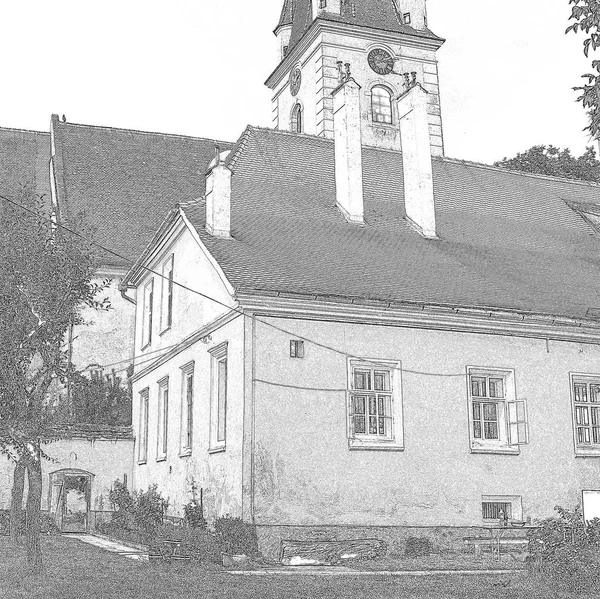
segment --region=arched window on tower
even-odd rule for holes
[[[371,91],[372,103],[372,118],[375,123],[379,123],[392,124],[392,109],[391,92],[385,87],[377,85],[373,87]]]
[[[297,103],[292,110],[291,119],[291,126],[290,128],[292,132],[297,133],[302,133],[303,129],[303,120],[302,109],[301,104]]]

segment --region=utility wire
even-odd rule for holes
[[[241,309],[231,306],[221,301],[189,287],[150,268],[140,264],[140,268],[163,279],[171,281],[178,287],[204,298],[239,314],[280,332],[339,355],[376,367],[382,367],[383,363],[362,357],[353,355],[310,338],[302,336],[254,316],[249,315]],[[105,252],[121,259],[133,266],[136,262],[108,248],[89,239],[68,227],[49,218],[38,214],[34,211],[0,194],[1,199],[28,213],[39,220],[49,221],[54,225],[65,230],[88,243],[97,247]],[[445,378],[463,378],[466,373],[437,373],[420,371],[391,366],[386,366],[386,368],[412,374],[425,376]],[[149,354],[144,354],[139,358],[144,358]],[[142,363],[153,360],[153,358]]]

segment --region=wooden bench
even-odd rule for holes
[[[481,555],[482,547],[488,547],[492,553],[495,548],[504,548],[507,550],[517,550],[526,548],[528,544],[528,539],[524,538],[493,538],[489,537],[468,537],[463,539],[466,546],[469,547],[473,547],[475,556]]]

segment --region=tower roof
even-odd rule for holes
[[[401,33],[434,39],[441,39],[428,29],[416,29],[403,23],[395,4],[394,0],[347,0],[342,3],[341,14],[324,11],[318,15],[318,19],[343,23],[385,31]],[[282,11],[278,27],[291,25],[292,29],[289,47],[290,49],[300,41],[314,20],[311,0],[284,0]]]

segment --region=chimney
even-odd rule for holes
[[[348,221],[360,224],[364,223],[362,153],[361,134],[360,93],[361,88],[351,76],[350,71],[350,66],[347,62],[344,69],[342,62],[338,62],[339,80],[339,86],[332,92],[334,104],[335,175],[337,204]]]
[[[432,166],[427,105],[427,92],[416,80],[416,73],[404,74],[406,90],[397,100],[397,104],[400,127],[404,181],[404,189],[406,216],[409,221],[425,238],[437,239],[433,187]]]
[[[209,169],[206,175],[206,229],[208,233],[216,237],[229,238],[231,226],[230,221],[231,189],[231,182],[232,172],[225,164],[225,160],[230,152],[220,152],[219,146],[215,146],[215,157],[209,165]]]

